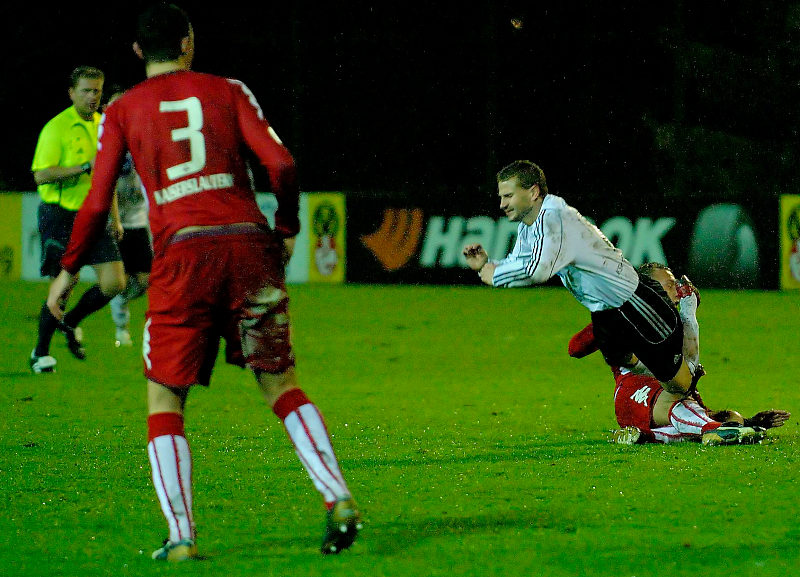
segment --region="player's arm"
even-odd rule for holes
[[[484,284],[492,285],[491,280],[496,264],[489,261],[488,254],[480,244],[471,244],[463,247],[462,254],[469,268],[477,272],[479,277]]]
[[[483,283],[493,287],[493,277],[496,267],[500,264],[516,261],[520,258],[521,250],[521,245],[519,236],[512,251],[501,261],[494,261],[490,260],[488,254],[480,244],[470,244],[465,246],[461,252],[469,268],[477,272],[479,277]]]
[[[488,255],[484,248],[479,244],[470,244],[463,248],[462,253],[469,268],[477,272],[480,271],[489,260]]]
[[[275,216],[275,228],[277,233],[285,238],[294,237],[299,231],[299,190],[295,162],[291,154],[264,117],[263,113],[254,96],[242,82],[230,80],[234,90],[240,131],[246,143],[255,154],[268,173],[272,191],[279,203]]]
[[[537,237],[532,246],[515,248],[516,254],[512,253],[510,257],[498,263],[493,272],[492,279],[493,286],[510,287],[527,286],[533,284],[542,284],[548,281],[557,271],[568,263],[568,259],[564,244],[562,221],[557,211],[547,210],[542,212],[542,218],[533,226],[541,226],[543,233]]]
[[[765,428],[773,428],[782,426],[791,416],[790,412],[782,410],[776,410],[773,409],[760,412],[750,418],[744,419],[744,426],[757,426]]]

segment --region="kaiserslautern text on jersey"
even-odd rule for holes
[[[158,205],[162,205],[169,202],[194,194],[207,190],[214,190],[232,187],[234,182],[233,174],[228,173],[221,173],[194,178],[190,178],[173,184],[163,189],[154,192],[154,197]]]

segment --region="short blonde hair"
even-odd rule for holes
[[[70,88],[77,88],[78,85],[81,78],[105,80],[104,74],[100,69],[89,66],[79,66],[72,71],[70,75]]]
[[[509,180],[516,177],[521,187],[527,189],[537,184],[543,196],[549,193],[546,178],[544,172],[539,166],[532,162],[527,160],[517,160],[504,167],[496,174],[497,183]]]

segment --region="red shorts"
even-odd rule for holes
[[[154,262],[150,279],[143,351],[145,375],[149,380],[171,387],[186,387],[198,383],[207,386],[218,354],[220,338],[226,341],[226,362],[240,366],[248,366],[254,370],[277,373],[287,370],[294,362],[290,339],[290,326],[282,256],[282,242],[265,231],[252,230],[225,234],[191,236],[172,242]]]
[[[616,417],[620,427],[633,426],[645,432],[650,432],[652,425],[652,414],[654,405],[663,390],[658,380],[651,376],[639,375],[629,373],[616,376],[615,401],[615,409]]]

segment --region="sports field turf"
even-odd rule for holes
[[[20,282],[0,283],[0,412],[0,576],[188,575],[262,576],[592,575],[622,577],[712,575],[791,576],[799,567],[800,370],[800,293],[703,291],[700,310],[702,360],[708,371],[700,387],[709,406],[735,408],[746,415],[768,408],[787,409],[796,415],[760,445],[707,448],[696,444],[620,446],[607,442],[614,425],[611,374],[597,354],[579,361],[566,356],[567,339],[588,321],[588,313],[561,288],[494,290],[478,287],[292,286],[294,337],[301,385],[324,413],[343,469],[367,522],[352,550],[325,559],[317,553],[323,520],[321,501],[294,455],[280,422],[263,406],[248,372],[219,364],[210,389],[193,391],[187,413],[187,433],[194,455],[195,512],[203,561],[166,566],[148,558],[167,533],[151,484],[146,453],[145,398],[139,351],[114,348],[107,309],[84,322],[88,361],[73,361],[58,334],[51,352],[59,361],[57,374],[33,376],[25,361],[34,343],[36,315],[47,286]],[[139,327],[144,302],[132,307]]]

